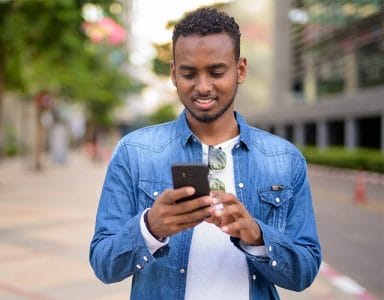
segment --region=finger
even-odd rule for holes
[[[210,207],[218,203],[218,200],[209,196],[204,196],[198,198],[178,203],[176,204],[178,205],[174,205],[174,210],[175,214],[183,214],[195,211],[195,210],[199,210],[208,207]]]
[[[206,222],[211,223],[217,226],[218,227],[222,226],[221,225],[222,218],[219,215],[219,217],[212,215],[211,217],[205,220]]]
[[[234,194],[215,191],[211,193],[211,196],[219,199],[219,202],[223,204],[223,206],[234,205],[232,204],[242,203],[233,195]]]
[[[231,219],[234,220],[241,218],[247,218],[248,216],[247,212],[246,211],[243,206],[236,204],[232,205],[230,205],[223,208],[222,213],[222,214]]]
[[[202,220],[198,220],[194,222],[190,223],[180,224],[179,223],[178,228],[177,232],[179,232],[196,226],[202,222],[203,220],[204,222],[203,218]]]
[[[178,224],[189,224],[201,221],[211,217],[211,209],[210,207],[206,207],[204,208],[195,210],[185,213],[176,215],[174,221]]]
[[[184,198],[192,196],[194,193],[195,195],[195,189],[192,187],[181,187],[183,188],[176,189],[170,190],[172,189],[167,190],[167,194],[166,194],[168,201],[168,203],[174,204],[177,201]]]
[[[222,220],[222,215],[221,210],[217,210],[216,207],[218,205],[214,205],[216,206],[210,208],[211,216],[205,220],[206,222],[211,223],[219,227],[220,227]]]
[[[221,228],[224,232],[231,233],[238,232],[243,229],[243,224],[242,219],[237,219],[236,221],[229,223],[221,227],[223,228]]]

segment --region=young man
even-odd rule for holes
[[[240,32],[235,20],[226,14],[211,8],[203,8],[190,13],[175,26],[173,37],[173,60],[171,64],[171,76],[185,110],[175,121],[138,130],[122,138],[115,150],[108,169],[99,205],[95,232],[91,245],[90,260],[97,277],[107,283],[117,282],[133,275],[131,299],[278,299],[275,284],[287,289],[299,291],[309,286],[316,276],[321,260],[321,255],[304,158],[294,146],[282,139],[248,125],[238,112],[234,112],[234,101],[238,85],[245,80],[247,63],[245,58],[240,56]],[[177,203],[179,199],[195,194],[192,187],[172,189],[171,165],[175,162],[204,162],[211,167],[210,179],[216,182],[211,186],[221,191],[212,191],[211,195]]]

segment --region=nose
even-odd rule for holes
[[[203,75],[202,75],[198,77],[196,84],[196,89],[199,94],[204,95],[208,94],[211,92],[212,88],[212,84],[210,80],[207,76]]]

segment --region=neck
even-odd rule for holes
[[[238,125],[233,112],[224,116],[213,122],[206,123],[198,121],[191,116],[187,112],[187,118],[190,127],[192,131],[199,139],[203,143],[207,145],[216,145],[226,141],[239,135],[239,130]]]

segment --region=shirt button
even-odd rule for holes
[[[146,263],[148,260],[147,256],[143,256],[143,259]]]
[[[275,260],[273,261],[272,262],[272,267],[276,267],[277,263]]]
[[[252,275],[252,279],[255,280],[257,279],[257,276],[256,275]]]
[[[278,197],[276,197],[275,200],[276,203],[280,203],[280,198]]]
[[[136,266],[137,269],[142,269],[142,266],[138,264]]]
[[[235,148],[238,149],[240,146],[238,143]]]
[[[159,195],[159,193],[160,192],[157,191],[153,192],[153,196],[155,196],[155,197]]]
[[[182,274],[185,273],[185,269],[183,268],[182,268],[178,271]]]
[[[243,186],[245,185],[241,182],[237,185],[241,188],[245,187]]]
[[[272,252],[272,246],[269,246],[268,249],[269,252]]]

